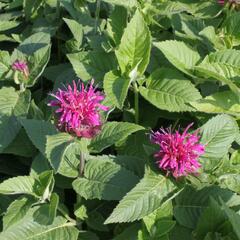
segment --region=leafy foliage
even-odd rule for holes
[[[108,158],[99,160],[96,156],[95,158],[89,160],[86,165],[85,169],[84,178],[80,178],[76,179],[73,183],[73,187],[77,193],[87,199],[95,199],[93,198],[108,200],[120,200],[131,188],[135,186],[139,179],[133,173],[119,165],[115,163]],[[128,178],[128,181],[123,181]]]
[[[162,203],[171,198],[170,194],[173,195],[176,190],[176,186],[168,179],[163,176],[159,176],[145,175],[138,185],[127,194],[121,201],[107,220],[106,223],[121,222],[129,222],[140,219],[143,217],[148,215],[161,206]]]
[[[127,73],[131,71],[136,68],[138,73],[142,75],[147,66],[149,60],[151,47],[150,40],[150,33],[142,15],[138,10],[135,14],[127,26],[123,34],[122,38],[118,48],[116,52],[116,56],[122,73]]]
[[[100,134],[95,138],[93,140],[90,146],[91,150],[99,152],[117,142],[118,141],[122,140],[131,134],[137,131],[144,129],[143,127],[132,123],[116,122],[109,122],[104,125],[102,130]]]

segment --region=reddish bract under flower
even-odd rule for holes
[[[100,131],[102,123],[101,118],[99,112],[100,110],[107,111],[108,107],[101,105],[100,102],[104,100],[104,96],[98,91],[93,87],[93,80],[89,87],[85,88],[83,83],[73,81],[73,87],[68,85],[66,90],[59,89],[55,94],[50,94],[57,99],[51,101],[48,105],[56,108],[57,125],[60,131],[65,131],[78,137],[92,138],[94,136]]]
[[[29,76],[29,70],[26,62],[25,61],[17,60],[12,64],[12,69],[16,71],[18,71],[22,73],[23,73],[26,78]]]
[[[170,129],[166,130],[162,129],[154,133],[152,133],[150,138],[152,143],[158,144],[161,150],[154,155],[157,161],[159,168],[172,173],[172,175],[176,178],[187,175],[192,173],[196,173],[201,166],[197,159],[205,152],[205,146],[199,143],[200,136],[198,136],[198,131],[195,131],[193,134],[187,133],[189,129],[193,124],[190,124],[184,131],[181,135],[177,130],[173,134]]]
[[[218,3],[222,5],[224,5],[225,1],[226,0],[218,0]]]
[[[227,2],[231,4],[239,4],[239,1],[235,0],[227,0],[226,2]],[[224,3],[225,5],[225,0],[218,0],[218,2],[219,4],[224,5]]]

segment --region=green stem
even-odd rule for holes
[[[25,91],[25,87],[24,83],[20,83],[20,92],[24,92]]]
[[[95,15],[95,35],[97,33],[98,25],[100,10],[101,0],[97,0],[97,3]]]
[[[134,87],[134,100],[135,116],[135,123],[138,124],[139,122],[139,98],[138,94],[139,95],[138,91],[138,87],[136,82],[135,81],[133,85]]]
[[[79,177],[82,177],[83,175],[85,165],[85,161],[84,154],[81,150],[80,157],[79,172]]]
[[[175,130],[176,127],[179,122],[180,119],[176,119],[176,120],[173,125],[172,128],[172,130]]]

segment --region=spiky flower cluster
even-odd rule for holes
[[[50,94],[56,99],[51,101],[48,105],[56,108],[55,113],[57,122],[57,126],[59,130],[64,131],[79,137],[91,138],[96,135],[100,131],[102,123],[100,114],[100,110],[107,111],[109,108],[101,104],[104,99],[103,95],[93,87],[93,81],[91,81],[90,86],[86,88],[82,82],[78,81],[77,83],[73,80],[73,87],[69,84],[65,90],[60,89],[54,94]]]
[[[22,73],[23,73],[24,77],[27,78],[28,78],[29,74],[29,71],[28,66],[26,62],[22,60],[16,60],[12,65],[12,69],[16,71],[18,71]]]
[[[187,175],[192,173],[196,173],[201,166],[199,162],[198,163],[198,159],[205,151],[205,146],[199,142],[200,137],[197,130],[193,133],[188,133],[189,128],[194,124],[189,124],[182,134],[179,133],[179,131],[171,132],[171,128],[166,130],[162,129],[156,132],[153,132],[150,137],[151,142],[160,145],[160,150],[153,156],[156,158],[157,162],[159,168],[172,174],[176,178]]]

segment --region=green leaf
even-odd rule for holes
[[[196,230],[196,238],[200,240],[204,239],[208,232],[220,232],[219,229],[221,226],[227,219],[224,213],[221,208],[218,204],[214,199],[210,197],[209,206],[206,208],[205,209],[199,219]]]
[[[140,157],[141,161],[139,161],[139,167],[133,167],[136,169],[133,171],[138,171],[141,176],[143,172],[144,174],[144,167],[145,163],[149,161],[149,156],[153,154],[156,150],[156,146],[153,147],[153,146],[150,142],[148,137],[146,137],[149,132],[150,131],[145,130],[141,130],[130,136],[122,142],[122,144],[118,150],[118,151],[121,155],[125,155],[134,156],[139,159]],[[150,150],[151,148],[151,154],[146,153],[146,149]]]
[[[145,175],[143,179],[122,199],[108,219],[107,219],[105,223],[130,222],[141,219],[154,211],[161,206],[164,202],[168,201],[174,197],[177,193],[177,188],[174,183],[171,182],[171,180],[161,175]]]
[[[9,52],[7,51],[0,51],[0,80],[2,80],[6,72],[8,72],[9,69],[11,64]]]
[[[78,219],[83,220],[84,220],[88,217],[87,212],[87,208],[83,205],[81,205],[81,206],[77,208],[74,212],[74,214]]]
[[[50,122],[40,121],[42,120],[26,119],[21,119],[20,121],[25,130],[26,130],[27,134],[33,143],[36,147],[44,156],[46,152],[47,135],[48,136],[53,135],[57,133],[57,131],[54,125],[53,126]]]
[[[89,231],[80,231],[79,234],[79,239],[84,240],[91,240],[89,239],[94,240],[99,240],[98,236],[94,233]]]
[[[174,227],[176,223],[175,221],[171,220],[158,220],[154,225],[151,230],[150,235],[151,236],[156,239],[160,239],[162,237],[164,239],[165,239],[164,236],[170,232]]]
[[[79,178],[73,182],[73,187],[75,191],[86,199],[93,199],[98,198],[96,199],[111,200],[119,200],[129,191],[136,185],[139,180],[139,178],[130,171],[119,165],[115,163],[110,159],[106,155],[104,159],[100,159],[96,156],[88,161],[85,167],[84,172],[84,178]]]
[[[37,151],[36,150],[36,149],[27,135],[25,130],[24,129],[22,127],[14,139],[7,147],[3,149],[3,153],[9,154],[13,154],[17,156],[30,157],[36,156],[35,155]],[[10,119],[9,124],[9,129],[13,130],[16,123],[18,123],[16,118],[13,118],[13,123]],[[6,134],[7,129],[5,129],[2,131]],[[7,135],[9,137],[12,135],[8,133]],[[5,137],[4,139],[5,141],[7,137]]]
[[[174,228],[171,232],[170,234],[170,238],[168,239],[173,240],[179,239],[190,240],[195,240],[192,235],[192,230],[188,228],[186,228],[178,224],[176,224]]]
[[[173,78],[174,79],[165,78],[165,73],[164,73],[166,69],[158,69],[151,74],[147,82],[147,88],[143,87],[139,88],[141,95],[153,105],[160,109],[167,110],[171,112],[173,111],[177,112],[184,111],[194,111],[194,108],[190,104],[191,101],[201,99],[201,95],[191,82],[187,80],[180,80]]]
[[[221,38],[217,35],[216,30],[213,26],[207,26],[200,32],[199,33],[199,34],[202,38],[203,39],[203,43],[206,44],[209,49],[213,49],[218,50],[225,49],[224,43]]]
[[[169,235],[167,235],[174,227],[176,223],[176,222],[172,220],[172,210],[173,212],[172,202],[166,202],[166,203],[149,215],[143,218],[143,221],[145,225],[142,230],[142,233],[143,239],[149,240],[148,239],[156,240],[159,239],[163,240]]]
[[[85,139],[83,138],[79,140],[74,139],[71,135],[64,133],[58,133],[58,134],[47,136],[46,151],[46,156],[50,164],[56,172],[60,174],[70,178],[74,178],[78,176],[79,172],[79,161],[81,152],[88,154],[87,146],[89,143],[89,139]],[[41,172],[41,166],[36,159],[35,163],[35,167],[38,172]],[[42,164],[44,164],[43,168],[48,170],[49,166],[45,161],[45,159],[42,159]]]
[[[223,199],[229,207],[238,206],[240,202],[239,196],[231,191],[215,186],[206,187],[199,190],[195,190],[195,189],[189,186],[187,187],[179,194],[175,200],[176,204],[174,208],[174,216],[179,224],[186,227],[191,229],[195,229],[197,225],[199,219],[201,215],[207,207],[209,203],[210,197],[219,203],[219,196]]]
[[[10,196],[2,195],[0,195],[0,201],[1,199],[0,204],[0,215],[2,218],[3,213],[7,211],[7,207],[11,204],[12,200]]]
[[[136,175],[142,178],[144,174],[145,166],[147,161],[144,158],[140,157],[131,156],[125,155],[120,155],[116,156],[108,156],[112,158],[114,162],[120,165],[128,170],[129,170],[135,174]],[[104,158],[104,155],[100,156]]]
[[[3,136],[5,136],[0,139],[0,152],[3,152],[9,145],[14,139],[17,135],[20,130],[21,126],[14,115],[9,117],[5,115],[0,115],[0,135]]]
[[[203,29],[205,25],[203,20],[201,19],[195,18],[186,14],[174,14],[172,17],[172,23],[175,33],[175,35],[186,41],[187,40],[198,41],[196,40],[200,41],[202,40],[200,36],[199,37],[199,32]]]
[[[39,174],[36,179],[37,179],[39,184],[36,186],[35,191],[39,197],[40,195],[41,197],[41,202],[45,202],[45,201],[50,199],[53,189],[55,182],[53,175],[53,171],[51,170],[47,171],[46,171]]]
[[[13,114],[16,116],[21,117],[25,117],[28,113],[28,112],[30,106],[31,96],[31,92],[28,90],[23,91],[25,92],[18,92],[18,100],[13,110]]]
[[[95,210],[90,212],[87,219],[86,220],[87,225],[92,229],[103,232],[107,232],[109,231],[108,226],[104,225],[104,220],[105,220],[101,213]]]
[[[32,18],[36,17],[37,14],[40,7],[43,3],[45,1],[41,0],[24,0],[23,3],[24,11],[26,19],[28,20]]]
[[[79,46],[79,48],[82,43],[83,36],[83,32],[82,25],[80,24],[76,21],[71,19],[63,18],[63,19],[71,31],[76,41],[78,42]]]
[[[223,91],[212,94],[203,99],[201,99],[195,102],[191,102],[191,105],[197,109],[199,111],[209,113],[226,113],[232,115],[239,116],[240,114],[240,101],[239,97],[235,94],[232,93],[232,91]]]
[[[223,82],[229,86],[231,90],[235,92],[235,93],[239,93],[240,89],[233,83],[234,78],[238,78],[240,71],[240,63],[239,59],[240,55],[240,51],[231,49],[227,49],[229,50],[224,50],[215,52],[210,54],[204,59],[202,63],[195,68],[199,73],[205,77],[211,77]]]
[[[213,63],[205,62],[203,61],[202,63],[197,66],[195,66],[195,70],[202,76],[208,79],[209,81],[209,78],[213,78],[224,83],[225,84],[227,84],[231,90],[237,94],[239,94],[240,90],[233,82],[230,78],[234,78],[238,76],[240,72],[239,70],[235,68],[230,65],[222,64],[224,63],[212,62]]]
[[[172,202],[167,202],[164,204],[159,208],[152,213],[143,218],[143,221],[145,225],[148,232],[156,232],[157,230],[154,226],[156,225],[157,221],[166,220],[172,220],[173,210]],[[161,227],[160,228],[161,230]]]
[[[239,226],[240,222],[240,218],[239,214],[236,213],[231,209],[222,201],[221,201],[223,205],[224,212],[225,212],[233,228],[233,230],[237,236],[238,240],[240,237],[240,231]]]
[[[201,141],[205,146],[205,152],[203,156],[202,154],[201,160],[204,170],[209,171],[217,167],[217,166],[225,154],[226,155],[232,143],[235,139],[239,130],[237,124],[234,119],[227,115],[219,115],[209,120],[209,121],[201,127],[202,136]]]
[[[22,54],[28,55],[26,56],[32,55],[40,49],[45,47],[49,45],[50,43],[50,34],[42,32],[38,32],[30,36],[23,41],[14,51],[11,57],[13,61],[19,58],[20,56],[20,58],[24,55]]]
[[[29,76],[25,83],[26,83],[26,86],[30,87],[34,85],[36,81],[42,73],[44,70],[49,60],[50,56],[51,43],[50,42],[50,34],[42,32],[38,32],[30,36],[23,41],[14,51],[11,57],[12,62],[18,59],[23,59],[27,60],[28,65],[29,69]]]
[[[0,240],[20,240],[18,239],[31,240],[63,239],[66,240],[77,240],[78,236],[78,231],[75,227],[74,228],[75,224],[67,222],[64,218],[60,217],[55,217],[53,224],[45,226],[38,223],[34,220],[33,213],[39,208],[35,208],[31,209],[28,213],[22,220],[11,226],[7,230],[0,233]]]
[[[30,176],[20,176],[16,177],[10,178],[1,183],[0,184],[0,193],[3,194],[27,194],[35,196],[37,195],[33,193],[35,189],[34,189],[36,185],[36,182],[34,178]]]
[[[66,54],[73,67],[75,72],[79,78],[80,78],[84,81],[94,78],[97,82],[101,82],[105,74],[116,67],[116,61],[115,56],[111,53],[107,53],[99,51],[91,51],[87,52],[82,52],[70,54]]]
[[[8,30],[14,28],[20,24],[20,22],[14,21],[7,21],[1,20],[0,23],[0,32]]]
[[[125,228],[123,232],[116,236],[113,240],[138,240],[138,232],[141,228],[141,225],[139,223],[135,223],[133,224],[132,224],[128,227],[126,229]]]
[[[16,117],[14,116],[20,116],[24,117],[27,115],[30,104],[31,94],[31,92],[27,90],[24,92],[16,92],[14,88],[7,88],[3,87],[0,91],[0,133],[1,135],[5,135],[5,137],[0,140],[0,152],[1,152],[6,149],[9,145],[15,138],[19,132],[21,127],[21,126]]]
[[[79,174],[79,168],[80,156],[82,149],[81,145],[79,145],[79,143],[72,142],[74,143],[71,144],[67,147],[65,152],[64,152],[62,161],[59,167],[58,171],[60,174],[70,178],[76,178]],[[87,153],[85,150],[82,152]]]
[[[53,136],[49,142],[49,152],[50,156],[48,158],[51,163],[52,160],[52,164],[58,173],[62,175],[70,178],[74,178],[78,176],[79,172],[79,161],[81,152],[85,153],[83,154],[88,154],[87,146],[89,143],[89,139],[85,139],[83,138],[79,140],[74,139],[74,138],[69,135],[67,136],[66,134],[62,133],[62,135],[57,135]],[[52,149],[50,148],[55,147]]]
[[[164,55],[168,60],[171,63],[177,68],[181,71],[191,76],[193,76],[193,69],[200,59],[200,56],[197,51],[195,51],[187,45],[184,43],[179,41],[173,40],[167,40],[169,41],[159,42],[154,44],[155,46],[161,50]]]
[[[228,50],[223,50],[212,53],[209,54],[204,60],[204,62],[208,62],[213,63],[215,62],[225,64],[223,65],[231,66],[231,67],[240,69],[240,52],[239,50],[231,49],[226,49]]]
[[[240,71],[240,63],[239,59],[240,55],[240,51],[239,50],[227,49],[229,50],[224,50],[215,52],[208,55],[205,58],[201,64],[195,67],[195,68],[202,76],[207,77],[211,77],[223,82],[223,83],[228,84],[232,91],[233,91],[237,93],[239,92],[239,88],[232,82],[236,79],[237,81]]]
[[[141,76],[144,72],[149,62],[151,46],[151,37],[150,32],[144,19],[142,13],[141,14],[138,9],[135,14],[131,20],[128,24],[125,30],[121,39],[121,43],[116,51],[116,55],[122,74],[131,72],[133,69],[137,68],[137,71]]]
[[[4,87],[0,89],[0,113],[3,114],[7,115],[11,115],[18,101],[19,95],[15,90],[15,89],[11,87],[7,88],[8,87]]]
[[[110,16],[109,19],[107,27],[107,31],[110,36],[114,41],[116,45],[119,45],[125,28],[127,25],[127,18],[128,14],[127,13],[127,9],[121,6],[115,6],[115,7]]]
[[[51,165],[56,172],[58,172],[60,166],[62,161],[63,161],[64,155],[67,149],[70,145],[73,140],[73,137],[70,135],[66,133],[58,133],[58,134],[47,136],[46,147],[46,155],[49,160]]]
[[[39,77],[40,77],[44,70],[47,65],[50,58],[51,49],[50,45],[46,45],[48,46],[42,48],[35,52],[32,58],[30,58],[31,64],[30,69],[30,73],[29,77],[27,81],[27,85],[28,87],[32,87],[36,82]]]
[[[31,167],[30,176],[33,176],[35,178],[42,172],[49,170],[50,170],[50,168],[48,160],[40,153],[38,153],[33,160]]]
[[[115,5],[119,5],[123,6],[127,8],[132,8],[137,6],[138,2],[135,0],[124,0],[120,1],[116,0],[102,0],[105,2]]]
[[[4,231],[14,224],[22,219],[27,213],[27,212],[31,207],[34,202],[33,199],[25,197],[20,197],[20,198],[12,202],[9,206],[3,218],[3,229]]]
[[[239,194],[240,194],[240,175],[238,174],[225,174],[220,176],[218,182],[219,180],[219,182],[222,187],[230,189],[230,190],[235,192]],[[239,166],[232,166],[235,168],[239,168]]]
[[[121,109],[127,96],[129,85],[130,87],[130,78],[125,78],[121,77],[119,73],[116,71],[111,71],[106,74],[104,78],[104,92],[111,102],[111,104]]]
[[[106,122],[108,123],[104,124],[102,129],[99,135],[96,136],[92,141],[90,145],[90,149],[96,152],[100,152],[104,149],[127,137],[131,134],[140,130],[141,130],[145,129],[143,127],[132,123],[124,122]]]
[[[59,202],[59,198],[57,194],[55,193],[54,192],[51,196],[50,201],[49,203],[46,203],[40,206],[40,208],[35,211],[33,217],[34,217],[34,221],[38,222],[40,224],[45,225],[49,225],[53,223],[56,216],[58,206]]]
[[[234,13],[229,15],[224,23],[224,30],[225,34],[229,36],[233,43],[233,45],[239,45],[240,37],[239,31],[240,33],[240,28],[239,24],[240,18],[239,14],[236,12]]]

